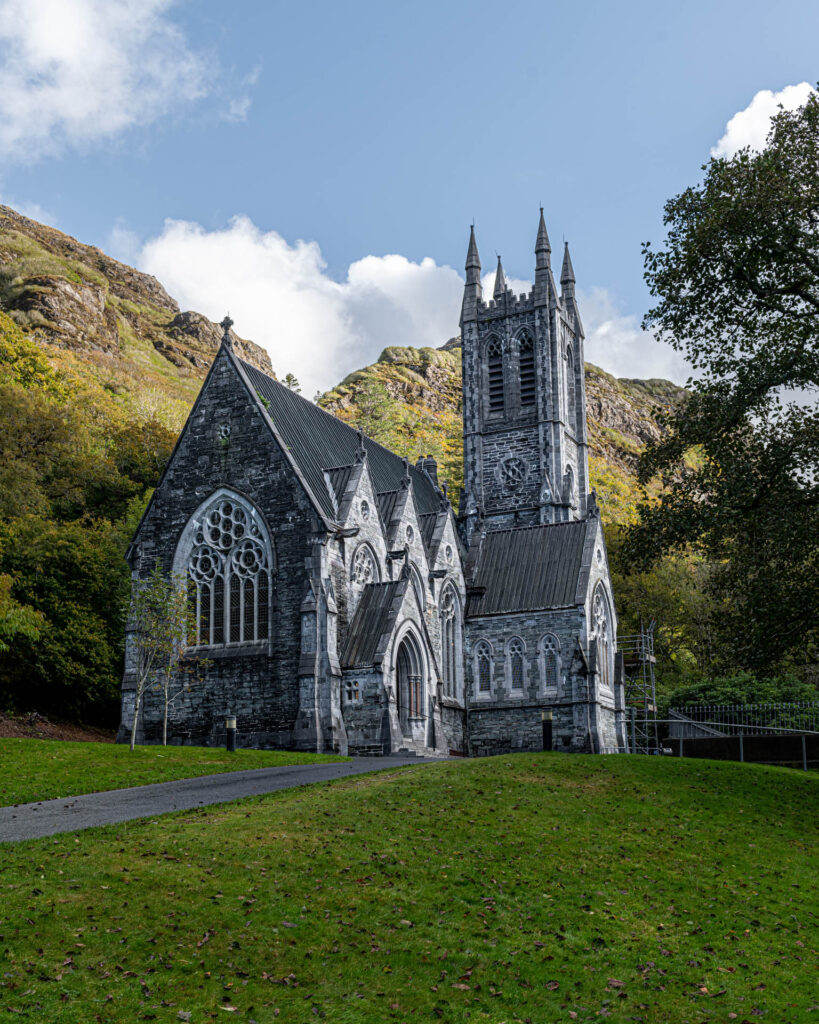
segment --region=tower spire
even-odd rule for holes
[[[536,304],[540,305],[548,303],[555,290],[554,282],[551,271],[551,247],[545,223],[543,208],[540,206],[540,215],[535,248],[536,262],[534,290],[534,297]]]
[[[565,248],[560,280],[562,288],[563,294],[574,294],[575,278],[574,272],[569,251],[569,243],[565,241]]]
[[[496,302],[498,301],[504,296],[507,289],[506,282],[500,255],[498,255],[498,260],[494,287],[493,296]]]
[[[551,251],[551,247],[544,219],[543,207],[540,207],[540,215],[539,224],[536,242],[535,253],[538,258],[537,263],[537,268],[540,269],[542,264],[548,267],[548,261]]]
[[[467,320],[473,320],[477,318],[478,306],[482,299],[480,276],[481,267],[473,224],[470,228],[470,237],[465,268],[466,272],[466,280],[462,307],[461,324]]]

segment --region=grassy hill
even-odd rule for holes
[[[805,1023],[816,1014],[818,779],[789,769],[679,759],[539,754],[420,766],[134,823],[3,847],[0,874],[0,1003],[17,1019],[56,1022],[219,1020],[307,1022],[315,1019],[354,1024],[415,1021],[612,1024]]]

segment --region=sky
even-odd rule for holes
[[[543,205],[558,273],[562,242],[570,242],[586,336],[586,359],[619,376],[663,376],[683,383],[690,372],[680,356],[639,329],[651,301],[643,280],[642,242],[662,243],[664,201],[699,180],[709,155],[730,155],[743,144],[761,148],[776,104],[799,105],[819,78],[819,7],[814,0],[687,2],[527,2],[286,2],[264,0],[0,0],[0,201],[157,276],[184,309],[195,309],[218,321],[229,311],[238,333],[267,347],[277,374],[295,373],[309,397],[374,359],[388,345],[440,345],[457,333],[466,245],[473,220],[490,292],[497,252],[516,291],[532,280],[538,209]]]

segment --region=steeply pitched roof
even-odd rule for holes
[[[558,524],[515,528],[488,533],[473,544],[468,556],[466,570],[468,597],[466,615],[471,618],[499,614],[567,607],[575,605],[586,537],[589,521],[575,521]]]
[[[351,624],[341,663],[343,668],[371,668],[384,652],[382,638],[391,636],[407,585],[407,579],[403,578],[396,581],[369,584],[364,587]]]
[[[419,523],[421,532],[427,553],[429,554],[438,518],[437,513],[427,513],[419,516]]]
[[[327,469],[326,471],[333,489],[337,503],[340,505],[344,495],[354,467],[352,466],[343,466]]]
[[[240,361],[249,382],[261,399],[276,429],[328,518],[335,519],[335,513],[324,476],[324,469],[354,464],[359,445],[359,435],[354,429],[244,361]],[[368,467],[376,492],[386,492],[398,489],[405,472],[404,462],[401,458],[371,439],[364,437]],[[436,510],[439,504],[439,493],[426,475],[410,465],[409,472],[419,513],[427,513]]]

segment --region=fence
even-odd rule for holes
[[[688,738],[712,736],[751,736],[758,735],[819,733],[819,701],[812,702],[768,703],[740,705],[688,705],[684,707],[669,709],[669,735],[673,738]]]

